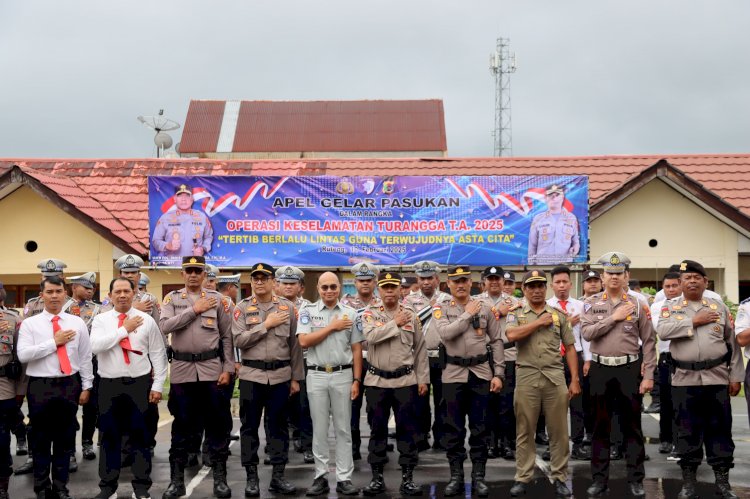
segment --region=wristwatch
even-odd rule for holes
[[[362,379],[360,378],[353,378],[353,382],[356,381],[360,383],[361,385],[362,383]]]

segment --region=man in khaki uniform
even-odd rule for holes
[[[70,277],[71,291],[72,297],[63,307],[62,311],[70,313],[83,319],[90,333],[94,317],[100,313],[101,306],[91,300],[96,282],[96,272],[90,272],[82,275]],[[82,406],[82,429],[81,433],[82,453],[85,460],[92,460],[96,458],[93,443],[93,436],[96,429],[98,418],[98,390],[99,386],[98,367],[96,356],[92,356],[92,362],[94,373],[94,382],[88,402]],[[71,466],[78,468],[74,452],[71,457]]]
[[[283,477],[288,458],[289,436],[287,423],[289,396],[300,391],[299,382],[304,376],[302,352],[296,336],[296,310],[292,302],[273,294],[274,268],[267,264],[257,263],[251,268],[250,275],[254,293],[238,303],[233,316],[233,334],[235,345],[241,350],[240,386],[241,448],[242,452],[241,461],[247,473],[246,497],[256,497],[260,495],[257,471],[259,440],[258,430],[265,409],[268,420],[268,431],[266,436],[269,446],[269,456],[274,469],[268,491],[289,495],[295,494],[296,488]]]
[[[513,399],[515,387],[515,370],[517,354],[515,343],[508,341],[506,334],[506,317],[509,311],[516,309],[519,305],[518,300],[504,292],[504,273],[502,267],[498,266],[484,268],[482,275],[484,290],[478,297],[495,309],[500,318],[502,340],[504,349],[505,377],[502,390],[498,394],[491,393],[488,408],[488,430],[490,434],[490,446],[487,457],[493,458],[502,457],[508,460],[515,460],[516,434],[516,423],[513,406]]]
[[[16,396],[25,392],[25,384],[21,380],[21,364],[11,364],[16,346],[21,319],[19,314],[15,310],[6,308],[4,304],[6,292],[1,282],[0,284],[0,499],[8,497],[9,480],[13,472],[12,467],[13,462],[10,449],[11,431],[17,424],[18,416],[18,407],[16,401]]]
[[[445,409],[442,394],[442,369],[438,357],[438,339],[433,348],[428,347],[427,354],[430,373],[430,385],[427,392],[432,392],[434,411],[434,419],[432,418],[429,397],[425,397],[418,400],[417,416],[420,420],[419,429],[420,436],[417,444],[420,452],[429,449],[429,434],[432,422],[433,449],[442,450],[443,425]],[[449,299],[450,295],[440,291],[440,281],[439,274],[441,270],[438,263],[431,261],[421,261],[414,264],[414,268],[419,286],[419,291],[411,294],[404,300],[404,304],[415,310],[422,326],[423,336],[427,337],[431,325],[433,313],[432,308],[434,304]]]
[[[708,283],[704,267],[698,262],[686,260],[680,264],[680,282],[683,295],[663,303],[657,328],[660,340],[670,340],[669,348],[672,359],[672,394],[677,414],[677,452],[683,476],[683,485],[679,498],[689,499],[698,498],[696,491],[696,471],[703,458],[704,446],[708,464],[713,468],[718,495],[726,499],[737,498],[730,486],[728,474],[733,465],[734,444],[731,431],[732,423],[730,396],[738,395],[744,372],[741,349],[736,340],[730,311],[723,302],[703,296]]]
[[[356,310],[355,327],[362,333],[362,315],[366,308],[371,305],[381,306],[380,298],[375,294],[376,280],[378,269],[375,265],[367,262],[363,262],[353,265],[351,271],[355,278],[356,295],[345,294],[340,303]],[[360,430],[361,410],[364,398],[365,387],[362,386],[357,398],[352,401],[351,429],[353,460],[361,460],[361,434]],[[363,372],[367,371],[368,367],[367,358],[367,343],[363,342],[362,346],[363,364]]]
[[[602,256],[597,262],[603,266],[604,291],[585,300],[581,326],[582,337],[590,343],[592,362],[589,372],[590,393],[594,416],[594,426],[592,442],[592,466],[593,483],[586,492],[592,497],[605,495],[608,485],[613,412],[619,416],[626,445],[627,473],[630,494],[636,497],[645,497],[643,486],[645,453],[641,417],[642,395],[652,389],[654,368],[656,360],[655,337],[648,305],[623,290],[629,279],[628,266],[631,260],[621,252],[611,252]],[[644,378],[642,382],[639,343],[642,343],[643,366]]]
[[[467,266],[455,266],[448,269],[448,283],[452,297],[434,306],[434,330],[429,333],[428,346],[436,347],[435,334],[444,347],[443,394],[446,405],[445,434],[444,440],[451,471],[450,480],[445,490],[446,497],[464,493],[463,463],[466,457],[466,451],[464,447],[465,421],[468,415],[470,436],[469,441],[472,466],[472,488],[481,498],[489,495],[489,489],[485,482],[486,463],[488,454],[487,443],[487,401],[490,392],[496,393],[501,390],[504,376],[504,355],[498,311],[481,300],[470,299],[471,273]]]
[[[564,207],[565,193],[563,186],[557,184],[553,184],[545,190],[545,199],[548,209],[534,217],[530,229],[528,243],[528,256],[530,265],[558,264],[558,263],[571,262],[580,250],[580,238],[578,221],[576,216]]]
[[[386,492],[383,476],[383,469],[388,460],[387,454],[388,422],[391,408],[395,417],[399,463],[402,469],[402,481],[399,491],[404,496],[422,495],[421,487],[413,482],[413,472],[418,462],[416,405],[418,398],[426,396],[429,376],[425,344],[420,323],[414,310],[400,303],[400,275],[394,272],[381,272],[378,282],[383,305],[370,305],[363,314],[364,335],[369,344],[369,368],[364,382],[367,387],[367,410],[370,417],[371,432],[368,461],[371,466],[373,477],[371,483],[362,491],[366,495],[378,495]]]
[[[578,358],[575,348],[575,338],[566,315],[555,309],[546,302],[547,280],[543,271],[534,270],[526,273],[521,281],[526,302],[524,306],[508,313],[506,334],[509,340],[516,343],[518,351],[517,357],[516,394],[514,405],[517,424],[516,465],[515,482],[510,492],[513,497],[525,494],[527,485],[532,479],[536,455],[533,441],[539,415],[544,412],[549,436],[551,460],[551,474],[556,497],[571,497],[571,492],[565,484],[569,457],[567,416],[569,399],[580,395],[581,391],[578,375]],[[560,344],[565,346],[565,359],[572,373],[570,387],[566,387],[565,375],[560,357]]]
[[[202,256],[183,256],[182,271],[185,287],[170,293],[164,299],[160,326],[163,333],[171,335],[172,357],[170,379],[171,383],[168,407],[173,417],[170,456],[170,483],[162,499],[172,499],[185,495],[184,473],[192,438],[204,427],[213,469],[214,487],[214,496],[225,498],[232,496],[226,481],[226,462],[228,455],[228,441],[231,428],[227,427],[229,402],[223,387],[230,382],[234,369],[232,334],[232,314],[229,301],[218,292],[202,289],[205,260]]]

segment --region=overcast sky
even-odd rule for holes
[[[0,157],[153,157],[152,133],[135,120],[139,114],[154,114],[164,107],[165,115],[183,124],[190,99],[301,100],[394,99],[443,99],[450,156],[492,156],[493,149],[494,82],[487,64],[499,36],[510,38],[519,66],[511,81],[514,156],[664,153],[750,153],[750,2],[743,0],[520,1],[393,0],[219,1],[166,0],[92,1],[1,1],[0,6]],[[182,130],[173,133],[176,143]]]

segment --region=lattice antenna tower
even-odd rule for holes
[[[517,67],[515,54],[509,51],[509,38],[498,38],[495,52],[490,55],[490,71],[495,79],[495,120],[493,133],[494,143],[494,156],[512,156],[511,102],[510,93],[510,75],[516,71]]]

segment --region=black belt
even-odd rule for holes
[[[214,359],[220,356],[220,352],[219,348],[214,350],[198,353],[189,353],[174,351],[173,354],[173,359],[176,360],[190,362],[197,362]]]
[[[731,359],[731,353],[729,350],[725,355],[720,358],[702,361],[692,362],[682,361],[672,358],[671,364],[674,368],[678,368],[695,371],[711,369],[712,368],[720,365],[726,363],[728,364]]]
[[[506,349],[511,348],[516,346],[516,342],[514,341],[512,342],[504,342],[503,344],[503,348]]]
[[[141,376],[135,377],[127,377],[105,378],[100,377],[100,381],[109,382],[116,382],[124,384],[131,384],[140,380],[146,379],[147,378],[151,378],[150,374],[146,374]]]
[[[348,365],[330,366],[325,366],[309,365],[308,368],[315,371],[325,372],[329,373],[341,371],[352,368],[352,364],[346,364]]]
[[[368,372],[374,375],[376,375],[385,379],[394,379],[402,377],[411,374],[415,368],[411,365],[405,365],[393,371],[385,371],[370,365],[368,369]]]
[[[488,361],[488,354],[482,354],[480,355],[466,358],[462,357],[457,357],[446,355],[446,362],[451,364],[458,365],[462,367],[470,367],[478,365],[484,363]]]
[[[290,365],[290,360],[279,360],[267,362],[266,361],[254,360],[242,359],[242,366],[266,370],[275,370],[280,369],[286,367]]]

